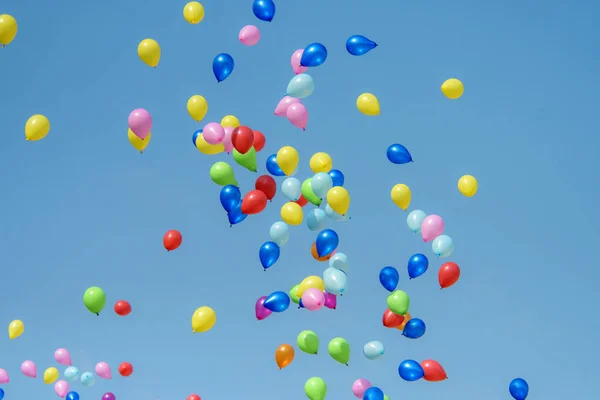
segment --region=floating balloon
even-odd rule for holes
[[[411,155],[407,148],[400,144],[393,144],[388,147],[387,152],[387,157],[390,162],[394,164],[404,164],[408,163],[413,162],[412,156]]]
[[[8,329],[9,339],[13,339],[17,338],[23,334],[25,329],[24,324],[21,320],[14,320],[9,324]]]
[[[247,218],[247,214],[242,213],[242,209],[241,208],[242,203],[241,201],[227,214],[230,225],[231,226],[235,225],[243,221]]]
[[[196,148],[202,153],[208,155],[212,155],[222,153],[225,149],[224,144],[220,143],[215,145],[212,145],[206,142],[203,136],[203,130],[198,130],[194,132],[193,138],[193,142]],[[148,136],[145,140],[149,140]]]
[[[331,170],[332,166],[332,160],[328,153],[321,152],[317,152],[310,158],[309,165],[313,173],[317,174],[320,173],[327,173]]]
[[[170,230],[165,233],[165,234],[163,238],[163,244],[166,250],[168,251],[172,251],[178,249],[182,242],[182,236],[180,232],[176,230]]]
[[[242,201],[241,209],[244,214],[248,215],[252,215],[257,214],[261,212],[266,208],[268,201],[266,195],[262,191],[258,190],[252,190],[245,195]]]
[[[287,108],[286,112],[286,116],[290,123],[295,126],[305,131],[308,121],[308,112],[305,106],[301,103],[297,102],[292,104]]]
[[[401,325],[402,325],[406,317],[393,313],[389,308],[384,311],[382,318],[382,325],[388,328],[397,328]]]
[[[336,186],[328,191],[327,196],[327,201],[328,205],[332,210],[341,215],[344,216],[348,210],[350,205],[350,196],[348,192],[345,188]]]
[[[314,231],[321,230],[326,226],[327,218],[326,212],[318,208],[309,211],[306,216],[306,223],[309,230]]]
[[[409,278],[412,279],[416,278],[422,275],[426,272],[428,268],[429,262],[426,256],[422,254],[414,254],[409,258],[407,267]]]
[[[266,168],[269,173],[274,176],[285,176],[285,173],[282,171],[277,162],[277,154],[273,154],[267,158],[266,163]]]
[[[284,292],[280,291],[277,291],[270,294],[267,298],[264,303],[264,307],[273,312],[279,313],[284,311],[288,309],[290,304],[290,299],[288,295]]]
[[[223,117],[220,123],[224,128],[229,127],[234,128],[234,129],[240,126],[241,125],[239,120],[236,116],[232,115],[228,115],[224,117]]]
[[[206,124],[203,130],[203,138],[207,143],[212,145],[216,145],[222,142],[224,138],[225,134],[224,128],[220,124],[216,122],[212,122],[207,124]]]
[[[313,377],[307,380],[304,387],[305,393],[309,400],[325,400],[327,392],[327,386],[325,382],[321,378],[317,377]]]
[[[330,259],[329,262],[329,266],[332,268],[338,269],[345,272],[348,268],[349,263],[348,262],[348,257],[343,253],[336,252]]]
[[[100,362],[96,364],[95,368],[95,372],[97,376],[103,379],[107,380],[112,379],[112,373],[109,365],[105,362]]]
[[[337,233],[333,230],[329,229],[325,229],[318,234],[316,240],[316,246],[317,252],[320,257],[326,256],[330,254],[338,247],[339,243],[339,237]]]
[[[215,311],[211,308],[206,306],[202,306],[195,310],[193,314],[191,319],[192,331],[194,333],[199,333],[206,332],[213,328],[216,322],[216,315]]]
[[[43,376],[43,380],[45,384],[49,384],[53,383],[58,380],[59,374],[58,370],[54,367],[48,367],[44,372]]]
[[[128,118],[128,125],[130,130],[137,136],[141,139],[145,139],[149,134],[152,128],[152,118],[150,114],[147,110],[139,108],[131,112]]]
[[[299,199],[294,202],[301,206],[299,207],[303,207],[308,204],[308,201],[301,195]]]
[[[336,212],[327,204],[325,207],[325,212],[328,217],[332,220],[338,222],[343,222],[348,220],[350,218],[346,215],[342,215]]]
[[[305,291],[301,297],[302,298],[302,302],[305,308],[310,311],[316,311],[320,309],[324,306],[325,301],[325,297],[322,291],[318,289],[314,288],[310,288]]]
[[[271,22],[274,17],[276,9],[275,3],[271,0],[254,0],[252,9],[254,14],[259,20],[267,22]]]
[[[301,206],[296,203],[292,202],[286,202],[282,207],[280,211],[280,215],[283,221],[289,225],[297,226],[301,224],[303,220],[303,212]]]
[[[277,366],[282,369],[289,365],[293,361],[295,354],[294,348],[288,344],[283,344],[277,348],[275,354],[275,358]]]
[[[312,331],[306,330],[299,333],[297,340],[297,344],[299,349],[304,352],[308,354],[317,354],[319,346],[319,339],[317,335]]]
[[[195,121],[200,122],[205,116],[208,110],[208,102],[203,96],[199,95],[193,95],[188,99],[187,106],[187,110],[189,114]]]
[[[2,14],[0,17],[0,43],[1,47],[4,47],[12,42],[16,36],[18,31],[18,24],[16,20],[13,16],[6,14]]]
[[[235,180],[234,172],[231,166],[225,162],[218,162],[213,164],[210,170],[210,176],[212,181],[217,184],[221,186],[232,185],[240,187],[236,179]]]
[[[293,302],[296,304],[299,304],[300,300],[300,298],[296,295],[299,285],[300,284],[296,284],[290,289],[289,293],[288,293],[291,300]]]
[[[118,370],[119,374],[124,377],[129,377],[133,372],[133,365],[127,362],[124,362],[119,365]]]
[[[438,279],[441,289],[447,288],[455,284],[458,280],[460,276],[460,268],[456,263],[452,262],[445,262],[440,268],[438,272]]]
[[[343,186],[344,184],[345,178],[342,172],[338,170],[330,170],[328,173],[332,180],[332,187],[339,186]]]
[[[232,143],[235,149],[241,154],[245,154],[251,150],[253,146],[254,142],[254,132],[249,127],[245,126],[237,126],[232,133]]]
[[[97,315],[102,311],[105,305],[106,301],[106,296],[104,292],[101,288],[97,287],[90,287],[84,292],[83,299],[84,304],[89,311]]]
[[[325,299],[325,301],[324,306],[330,309],[336,309],[337,303],[337,296],[333,294],[327,292],[323,292]]]
[[[290,235],[289,230],[289,226],[285,223],[280,221],[273,223],[269,231],[271,240],[279,246],[284,246],[288,242]]]
[[[161,54],[161,49],[159,44],[155,40],[147,38],[143,40],[139,43],[137,51],[138,55],[142,62],[151,67],[156,68],[160,62]]]
[[[302,194],[303,197],[311,203],[319,207],[322,202],[322,199],[313,192],[312,187],[312,178],[309,178],[303,181],[301,188]]]
[[[200,23],[203,20],[205,13],[204,7],[199,2],[193,1],[186,4],[183,10],[183,15],[185,20],[189,23],[193,25]]]
[[[6,384],[10,382],[9,376],[6,370],[1,368],[0,369],[0,384]]]
[[[92,373],[90,372],[85,372],[81,375],[80,379],[81,383],[85,386],[88,387],[92,387],[95,383],[95,379]]]
[[[358,97],[356,101],[356,105],[359,111],[363,114],[369,116],[378,116],[380,113],[380,106],[379,101],[376,96],[370,93],[363,93]]]
[[[452,238],[446,235],[440,235],[433,240],[432,245],[432,249],[434,253],[437,257],[444,258],[448,257],[452,255],[454,251],[454,244]]]
[[[424,371],[424,380],[431,382],[443,381],[443,380],[447,379],[447,375],[443,367],[437,361],[433,360],[423,360],[420,365]]]
[[[528,383],[524,379],[520,378],[516,378],[511,381],[509,385],[509,392],[515,400],[524,400],[528,397],[529,389]]]
[[[259,254],[259,258],[262,266],[265,270],[269,268],[275,264],[279,258],[280,254],[280,246],[273,242],[266,242],[260,247]]]
[[[477,193],[478,187],[478,182],[476,178],[471,175],[463,175],[458,182],[458,189],[461,194],[467,197],[473,197]]]
[[[289,176],[293,174],[297,167],[299,162],[299,155],[296,149],[290,146],[284,146],[278,150],[276,157],[276,161],[279,168],[283,171],[285,175]]]
[[[213,71],[214,75],[218,82],[222,82],[230,76],[233,71],[234,67],[234,60],[232,56],[226,53],[221,53],[216,56],[213,61],[212,66]]]
[[[141,153],[145,150],[150,143],[152,136],[151,132],[149,132],[147,136],[143,139],[140,138],[134,134],[131,130],[132,129],[128,129],[128,135],[127,133],[128,139],[129,141],[132,146]]]
[[[255,130],[253,130],[254,138],[254,142],[253,146],[256,152],[260,152],[264,147],[266,143],[266,139],[262,132]]]
[[[312,191],[317,197],[321,198],[325,198],[328,192],[333,186],[333,182],[331,177],[327,173],[323,172],[317,172],[311,180],[311,185]]]
[[[396,184],[392,189],[390,195],[392,200],[396,206],[405,211],[408,209],[411,201],[412,195],[410,188],[404,184]]]
[[[347,366],[350,358],[350,346],[346,339],[340,337],[336,337],[329,342],[328,347],[328,351],[331,357],[338,362]]]
[[[37,368],[34,362],[27,360],[22,363],[21,368],[21,372],[26,376],[32,378],[36,378],[37,374]]]
[[[311,76],[307,74],[303,73],[297,75],[291,79],[287,87],[287,95],[292,97],[301,99],[309,96],[313,93],[314,89],[314,82]]]
[[[316,67],[322,65],[326,61],[328,53],[324,45],[320,43],[312,43],[305,48],[302,54],[300,65],[304,67]]]
[[[409,312],[408,311],[405,315],[404,313],[404,319],[401,325],[396,328],[397,329],[401,331],[403,331],[406,325],[412,318]]]
[[[55,382],[54,389],[55,393],[60,397],[63,398],[66,396],[70,389],[69,390],[69,385],[66,381],[62,380]]]
[[[301,297],[306,290],[310,288],[315,288],[321,291],[325,291],[325,285],[323,279],[317,276],[309,276],[304,279],[303,280],[298,287],[296,295]]]
[[[416,233],[420,233],[423,222],[427,216],[427,214],[420,210],[413,210],[407,217],[407,225],[412,232]]]
[[[426,331],[426,327],[425,322],[418,318],[411,318],[405,325],[403,331],[403,336],[412,339],[417,339],[423,336]]]
[[[73,382],[79,379],[79,370],[77,367],[71,366],[67,368],[66,368],[63,374],[66,379]]]
[[[259,42],[261,35],[259,28],[253,25],[246,25],[240,30],[239,35],[239,41],[243,44],[247,46],[254,46]]]
[[[448,98],[454,100],[459,98],[463,95],[464,91],[464,85],[460,80],[453,78],[447,80],[442,84],[441,89],[442,93]]]
[[[224,136],[220,144],[223,145],[224,150],[229,154],[233,151],[234,147],[232,142],[232,138],[233,132],[235,128],[231,127],[225,127],[223,128],[224,132]]]
[[[366,37],[361,35],[354,35],[347,39],[346,44],[346,49],[348,53],[355,56],[359,56],[363,55],[367,53],[376,47],[377,47],[377,44]]]
[[[111,392],[107,392],[102,396],[102,400],[116,400],[116,396],[112,393]]]
[[[345,291],[347,287],[347,277],[346,273],[341,270],[334,268],[329,267],[323,272],[323,276],[324,288],[327,292],[336,295],[342,295]]]
[[[193,395],[189,395],[186,399],[187,400],[201,400],[201,398],[196,394],[191,394]]]
[[[379,274],[379,279],[381,284],[384,288],[390,292],[392,292],[396,289],[399,282],[399,274],[395,267],[387,266],[382,268]]]
[[[233,185],[226,185],[221,189],[220,194],[220,201],[223,208],[226,212],[230,212],[241,200],[241,193],[238,187]]]
[[[366,379],[362,378],[360,378],[355,381],[352,386],[352,391],[355,397],[362,400],[365,392],[368,389],[372,386],[371,382]]]
[[[405,360],[401,362],[398,368],[398,372],[401,378],[406,381],[411,382],[416,381],[424,377],[424,373],[423,369],[419,363],[413,360]]]
[[[440,216],[436,215],[428,215],[423,221],[421,228],[421,234],[424,242],[428,242],[433,240],[442,234],[444,230],[444,221]]]
[[[306,72],[308,69],[308,67],[301,66],[301,64],[300,64],[304,50],[305,49],[299,49],[294,52],[291,57],[290,62],[293,71],[296,75],[299,74]]]
[[[73,391],[72,391],[68,393],[67,394],[65,398],[67,399],[65,400],[79,400],[80,398],[79,394],[77,392]]]
[[[395,290],[388,296],[387,301],[388,308],[393,312],[399,315],[403,315],[407,313],[410,305],[410,299],[408,295],[403,291],[399,290]]]
[[[233,157],[236,162],[240,165],[252,172],[257,172],[256,151],[252,146],[247,153],[243,154],[239,152],[235,149],[233,149]]]
[[[380,388],[376,387],[369,387],[365,392],[363,396],[363,400],[384,400],[384,394],[382,390]]]
[[[324,262],[329,260],[331,257],[333,253],[323,256],[320,257],[317,252],[316,243],[313,243],[311,246],[311,254],[314,259],[320,262]]]
[[[380,358],[384,355],[385,351],[384,346],[380,341],[370,341],[363,346],[363,353],[367,359],[371,360],[375,360]]]
[[[262,320],[266,318],[272,314],[272,311],[264,307],[264,303],[267,298],[267,296],[263,296],[258,299],[257,300],[255,304],[255,315],[258,321]]]
[[[302,184],[298,179],[293,177],[289,177],[284,180],[281,187],[283,193],[289,200],[294,201],[298,200],[301,195],[301,190]]]
[[[275,116],[287,116],[287,111],[290,106],[294,104],[298,104],[301,103],[301,100],[297,98],[291,97],[287,95],[286,94],[279,102],[274,111]]]
[[[72,365],[72,362],[70,354],[67,349],[63,348],[58,348],[60,349],[55,350],[54,355],[55,360],[60,364],[69,366]]]

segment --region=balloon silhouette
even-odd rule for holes
[[[263,306],[269,310],[273,312],[282,312],[288,309],[291,300],[287,293],[281,291],[277,291],[270,294],[264,302]]]
[[[424,377],[424,371],[420,364],[413,360],[405,360],[400,363],[398,368],[398,372],[400,377],[404,380],[410,382],[416,381]]]
[[[265,270],[269,268],[274,265],[277,261],[280,255],[280,247],[275,243],[270,241],[266,242],[260,247],[259,254],[260,261],[264,269]]]
[[[421,337],[425,334],[426,329],[426,325],[421,319],[415,318],[411,318],[406,324],[403,330],[403,336],[412,339],[417,339]]]
[[[404,164],[408,163],[413,162],[412,156],[411,155],[407,148],[400,144],[393,144],[388,147],[387,152],[387,156],[388,160],[394,164]]]
[[[213,61],[212,67],[214,75],[218,82],[222,82],[230,76],[233,71],[234,67],[234,61],[231,55],[225,53],[221,53],[216,56]]]
[[[528,384],[524,379],[520,378],[516,378],[511,381],[509,385],[509,391],[512,397],[516,400],[524,400],[528,397],[529,388]]]
[[[305,48],[301,58],[300,65],[306,67],[316,67],[322,65],[326,60],[328,55],[327,50],[323,44],[317,43],[312,43]]]
[[[367,53],[376,47],[377,47],[377,44],[366,37],[361,35],[354,35],[347,39],[346,44],[346,49],[348,53],[355,56],[359,56],[363,55]]]
[[[237,186],[231,185],[227,185],[222,188],[220,194],[220,201],[225,211],[229,213],[241,200],[241,194],[240,190]]]
[[[261,21],[270,22],[273,20],[276,10],[275,3],[271,0],[255,0],[252,7],[254,15]]]
[[[422,275],[426,272],[428,268],[429,262],[426,256],[422,254],[415,254],[409,258],[407,269],[410,279],[416,278]]]
[[[380,271],[379,278],[381,284],[387,291],[393,292],[396,288],[399,282],[399,274],[397,270],[393,267],[387,266]]]
[[[319,233],[316,239],[316,247],[317,253],[319,257],[323,257],[328,255],[332,253],[339,245],[339,237],[337,233],[333,230],[329,229],[325,229]]]

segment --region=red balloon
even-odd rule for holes
[[[189,395],[186,399],[187,400],[201,400],[201,398],[196,394],[191,394],[193,395]]]
[[[248,215],[257,214],[264,210],[267,204],[268,200],[266,195],[260,190],[252,190],[245,195],[242,201],[241,209],[242,213]]]
[[[126,301],[124,300],[120,300],[115,303],[114,308],[115,313],[121,316],[125,316],[131,313],[132,309],[130,304]]]
[[[421,362],[421,366],[423,369],[425,374],[424,377],[425,380],[431,382],[443,381],[443,380],[447,379],[447,375],[444,369],[437,361],[433,360],[425,360]]]
[[[305,207],[304,206],[309,203],[308,202],[304,197],[302,194],[300,197],[295,203],[299,204],[301,207]]]
[[[253,145],[256,151],[257,152],[261,151],[264,147],[266,142],[266,138],[265,137],[260,131],[253,130],[254,138]]]
[[[384,311],[382,318],[382,323],[385,327],[390,328],[396,328],[400,326],[404,321],[405,317],[394,313],[393,313],[389,308]]]
[[[455,284],[458,280],[460,276],[460,268],[456,263],[452,262],[445,262],[440,268],[438,274],[438,279],[441,289],[450,287]]]
[[[133,372],[133,367],[130,363],[126,362],[124,362],[120,364],[118,368],[119,374],[125,377],[126,377],[130,376]]]
[[[276,182],[271,176],[267,175],[262,175],[257,178],[255,184],[255,189],[260,191],[264,193],[268,200],[272,200],[276,193],[277,187]]]
[[[176,230],[170,230],[164,235],[163,242],[164,246],[167,251],[171,251],[176,249],[181,245],[182,241],[182,236],[180,232]]]
[[[233,146],[239,153],[244,154],[248,152],[252,147],[254,143],[254,133],[249,127],[245,126],[239,126],[233,130],[231,138]]]

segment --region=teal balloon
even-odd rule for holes
[[[375,360],[382,357],[385,353],[384,344],[379,341],[370,341],[363,346],[363,353],[367,359],[371,360]]]
[[[285,245],[288,241],[290,236],[289,227],[287,224],[281,221],[278,221],[273,224],[270,229],[270,236],[272,241],[281,247]]]
[[[437,257],[444,258],[448,257],[452,255],[454,251],[454,244],[452,238],[446,235],[441,235],[433,240],[432,245],[432,249],[434,253]]]
[[[79,377],[79,369],[74,366],[70,366],[65,369],[64,373],[64,377],[68,380],[72,382],[76,381]]]
[[[311,76],[307,74],[298,74],[290,80],[287,89],[287,95],[291,97],[298,98],[304,98],[309,96],[313,93],[314,89],[314,82]]]
[[[289,177],[283,181],[281,185],[281,189],[283,193],[289,200],[293,201],[297,201],[300,197],[302,193],[301,191],[302,183],[298,179],[293,177]]]
[[[325,198],[328,192],[333,186],[333,181],[331,177],[326,173],[321,172],[314,175],[311,182],[311,187],[313,191],[317,196],[321,198]]]
[[[349,264],[348,263],[348,258],[344,253],[336,252],[329,260],[329,267],[341,270],[345,272],[347,269]]]
[[[339,222],[344,222],[348,220],[350,218],[346,215],[342,215],[336,212],[327,204],[325,208],[325,212],[328,217],[334,221]]]
[[[427,216],[427,214],[421,210],[415,210],[410,212],[407,218],[407,225],[410,230],[415,233],[420,233],[423,222]]]
[[[341,270],[334,268],[328,267],[323,273],[323,278],[325,289],[328,293],[336,295],[341,295],[345,292],[347,284],[347,277],[346,273]]]
[[[317,231],[321,230],[326,226],[327,220],[327,216],[324,210],[316,208],[309,211],[305,218],[308,229],[312,231]]]
[[[81,375],[80,380],[81,382],[84,386],[91,387],[95,384],[95,380],[94,375],[90,372],[85,372]]]

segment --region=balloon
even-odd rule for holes
[[[332,268],[338,269],[344,271],[348,270],[348,257],[343,253],[336,253],[330,258],[329,262],[329,266]]]
[[[282,171],[277,162],[277,154],[273,154],[267,158],[266,163],[266,168],[269,173],[274,176],[285,176],[285,173]]]
[[[289,365],[293,361],[295,354],[295,352],[292,346],[288,344],[283,344],[277,348],[275,354],[275,358],[278,368],[282,369]]]
[[[37,369],[35,363],[31,361],[27,360],[22,363],[21,367],[21,371],[25,376],[33,378],[36,378],[37,374]]]
[[[102,400],[116,400],[116,396],[112,393],[108,392],[102,396]]]
[[[388,328],[398,328],[404,322],[405,318],[404,316],[393,313],[389,308],[384,311],[382,318],[382,325]]]
[[[253,146],[254,140],[254,133],[249,127],[245,126],[240,126],[235,128],[232,134],[232,143],[235,149],[241,154],[245,154],[251,150]]]
[[[354,35],[347,39],[346,44],[346,49],[348,53],[355,56],[359,56],[363,55],[367,53],[376,47],[377,47],[377,44],[366,37],[361,35]]]
[[[320,257],[317,252],[316,246],[316,242],[311,245],[311,254],[314,259],[321,262],[327,261],[331,258],[332,254]]]
[[[388,147],[387,152],[387,157],[390,162],[394,164],[404,164],[408,163],[413,162],[412,156],[411,155],[407,148],[400,144],[393,144]]]
[[[455,284],[458,280],[460,276],[460,268],[456,263],[452,262],[445,262],[440,268],[438,272],[438,279],[441,289],[447,288]]]
[[[72,381],[76,381],[79,377],[79,370],[77,367],[71,366],[67,368],[66,368],[63,374],[66,379]]]
[[[338,170],[331,170],[327,173],[332,179],[332,187],[339,186],[343,186],[345,179],[345,178],[342,172]]]
[[[410,189],[407,185],[403,184],[397,184],[392,188],[391,193],[391,198],[395,205],[401,209],[405,211],[407,210],[410,204],[412,195]]]
[[[10,382],[10,380],[7,371],[4,369],[0,368],[0,384],[6,384]]]
[[[220,123],[222,127],[226,128],[227,127],[236,128],[240,126],[240,122],[238,118],[236,116],[232,115],[228,115],[224,117],[223,117]]]
[[[312,43],[305,48],[301,56],[300,65],[304,67],[316,67],[322,65],[326,61],[328,52],[324,45],[317,43]]]
[[[334,221],[341,222],[347,221],[350,218],[346,215],[342,215],[336,212],[327,204],[325,208],[325,212],[328,217]]]
[[[301,73],[292,78],[289,83],[287,87],[287,94],[288,96],[301,99],[309,96],[313,93],[314,89],[314,82],[311,76],[305,73]],[[287,110],[286,113],[287,116]]]
[[[327,218],[325,211],[318,209],[313,209],[308,212],[306,219],[306,223],[309,230],[314,231],[321,230],[326,226]]]
[[[329,207],[338,214],[345,215],[349,208],[350,204],[350,196],[346,189],[342,187],[334,187],[328,191],[327,196],[327,202]]]
[[[62,380],[56,382],[54,386],[54,390],[57,395],[62,398],[64,398],[69,391],[69,385],[66,381]]]
[[[399,282],[399,273],[394,267],[388,266],[381,269],[379,275],[379,279],[381,284],[384,288],[390,292],[392,292],[396,289]]]
[[[145,139],[149,134],[152,128],[152,118],[150,114],[147,110],[143,109],[136,109],[129,114],[128,121],[129,129],[137,136],[141,139]]]
[[[420,365],[424,371],[424,380],[431,382],[443,381],[443,380],[447,379],[447,375],[444,369],[437,361],[433,360],[423,360]]]
[[[413,210],[407,217],[407,224],[410,230],[415,233],[420,233],[423,222],[427,216],[428,215],[424,212],[420,210]]]
[[[432,245],[432,249],[434,253],[437,257],[444,258],[448,257],[452,255],[454,251],[454,246],[452,238],[446,235],[440,235],[433,240]]]
[[[419,363],[413,360],[405,360],[400,363],[398,368],[398,372],[401,378],[406,381],[411,382],[416,381],[424,377],[424,373],[423,369]]]
[[[411,318],[404,327],[403,332],[403,336],[412,339],[417,339],[421,337],[425,334],[426,330],[426,326],[424,322],[420,319],[416,318]]]
[[[92,373],[90,372],[85,372],[81,375],[80,379],[81,383],[85,386],[88,387],[92,387],[95,383],[95,379]]]
[[[148,134],[144,139],[142,139],[135,135],[131,130],[132,129],[128,129],[128,133],[127,135],[131,145],[137,150],[141,153],[144,151],[149,144],[152,136],[150,131]]]
[[[412,318],[409,312],[408,311],[405,315],[404,313],[404,319],[400,326],[397,327],[398,330],[403,331],[406,325]]]
[[[24,333],[24,323],[20,320],[14,320],[9,324],[8,329],[9,339],[14,339],[20,336]]]
[[[234,172],[231,166],[225,162],[218,162],[213,164],[210,170],[210,176],[213,182],[221,186],[231,185],[240,186],[235,178]]]
[[[18,29],[18,24],[16,20],[13,16],[6,14],[2,14],[0,17],[0,43],[1,47],[4,47],[12,42],[16,36]]]
[[[403,315],[407,313],[410,305],[410,299],[408,295],[403,291],[399,290],[395,290],[388,296],[387,301],[388,308],[393,312],[399,315]]]
[[[280,246],[273,242],[266,242],[260,247],[259,254],[259,258],[262,266],[265,270],[269,268],[275,264],[279,258],[280,254]]]
[[[257,214],[265,209],[268,201],[266,195],[262,191],[258,190],[252,190],[245,195],[242,201],[241,209],[243,214],[250,215]]]
[[[187,400],[201,400],[201,398],[196,394],[191,394],[193,395],[189,395],[186,399]]]
[[[288,109],[291,105],[301,103],[301,100],[297,98],[291,97],[287,95],[286,94],[279,102],[274,111],[275,116],[287,116],[287,111]]]
[[[307,200],[313,204],[317,206],[318,206],[322,203],[322,199],[315,194],[312,189],[312,178],[309,178],[303,181],[301,188],[302,196]]]
[[[44,372],[43,376],[43,380],[45,384],[49,384],[53,383],[58,380],[59,374],[58,370],[54,367],[48,367]]]
[[[422,254],[414,254],[409,258],[407,267],[409,278],[410,279],[416,278],[422,275],[426,272],[428,268],[429,262],[426,256]]]
[[[116,314],[121,316],[125,316],[131,313],[132,309],[130,304],[126,301],[124,300],[120,300],[115,303],[114,309]],[[70,365],[70,358],[69,360],[69,364],[64,364],[66,365]]]
[[[471,175],[463,175],[458,182],[458,189],[461,194],[467,197],[473,197],[477,193],[478,187],[478,182],[476,178]]]
[[[284,292],[280,291],[277,291],[272,293],[265,299],[264,303],[264,307],[273,312],[278,312],[276,313],[282,312],[288,309],[290,304],[290,299],[288,295]]]
[[[289,230],[289,226],[285,223],[280,221],[273,223],[269,231],[271,240],[279,246],[284,246],[288,242],[290,235]]]
[[[325,302],[325,297],[323,292],[318,289],[313,288],[309,288],[303,293],[302,298],[302,302],[305,308],[311,311],[316,311],[320,309],[324,306]]]
[[[332,166],[332,160],[328,153],[321,152],[316,152],[311,158],[309,162],[310,167],[313,173],[317,174],[318,173],[327,173],[331,170]]]
[[[55,360],[60,364],[69,366],[73,364],[72,363],[71,357],[67,349],[63,348],[58,348],[60,349],[55,350],[54,355]]]
[[[46,137],[50,130],[50,123],[48,119],[43,115],[36,114],[30,117],[27,121],[25,127],[25,136],[27,141],[37,141],[42,139]],[[0,15],[0,19],[4,16]]]
[[[235,128],[231,127],[223,127],[224,132],[224,136],[220,144],[222,145],[224,150],[229,154],[233,150],[232,137],[233,132]]]
[[[325,301],[324,306],[330,309],[336,309],[337,303],[337,296],[333,294],[326,292],[324,292]]]
[[[79,394],[73,390],[66,395],[66,400],[79,400],[80,398]]]
[[[187,110],[189,114],[195,121],[200,122],[205,116],[208,110],[208,102],[203,96],[199,95],[193,95],[188,99],[187,106]]]
[[[444,229],[444,221],[440,216],[436,215],[428,215],[423,221],[421,228],[421,234],[424,242],[428,242],[433,240],[442,234]]]
[[[272,311],[268,309],[264,306],[264,303],[267,298],[267,296],[263,296],[258,299],[257,300],[255,304],[255,315],[258,321],[262,320],[266,318],[272,314]]]
[[[284,180],[281,187],[283,193],[289,200],[294,201],[298,200],[301,195],[301,190],[302,184],[298,179],[293,177],[289,177]]]
[[[291,57],[290,62],[292,68],[294,73],[297,75],[306,72],[308,69],[308,67],[301,66],[301,64],[300,64],[304,50],[305,49],[299,49],[294,52]]]
[[[176,230],[170,230],[165,233],[165,234],[163,238],[163,244],[166,250],[168,251],[172,251],[178,249],[182,242],[182,236],[180,232]]]
[[[363,400],[384,400],[384,394],[382,390],[380,388],[376,387],[371,387],[365,390],[363,397]]]
[[[363,93],[358,97],[356,101],[356,105],[359,111],[363,114],[369,116],[378,116],[380,113],[380,106],[379,101],[376,96],[370,93]]]
[[[306,108],[303,104],[298,102],[299,103],[294,103],[289,106],[286,111],[286,116],[290,122],[295,126],[305,131],[308,121],[308,112]]]
[[[336,295],[342,295],[346,289],[347,283],[347,275],[342,271],[338,269],[329,267],[323,272],[323,276],[324,288],[327,292]]]
[[[308,202],[302,195],[294,202],[296,203],[302,207],[303,207],[308,204]]]
[[[242,209],[241,208],[242,203],[241,201],[227,214],[230,225],[231,226],[235,225],[245,220],[247,216],[246,214],[242,213]]]
[[[333,186],[332,178],[328,174],[323,172],[319,172],[313,176],[310,182],[312,191],[317,197],[321,198],[325,198],[328,192]]]
[[[189,23],[193,25],[200,23],[203,19],[205,14],[204,7],[199,2],[193,1],[186,4],[183,10],[183,15],[185,20]]]
[[[226,212],[230,212],[241,200],[241,193],[238,187],[234,185],[226,185],[221,189],[220,194],[220,201],[223,208]]]
[[[360,378],[355,381],[352,386],[352,391],[355,397],[362,399],[365,392],[368,389],[372,386],[371,382],[366,379],[362,378]]]
[[[222,82],[230,76],[233,71],[234,67],[234,60],[231,55],[225,53],[221,53],[216,56],[213,61],[212,66],[213,71],[214,75],[218,82]]]
[[[201,130],[197,130],[194,134],[193,139],[195,145],[198,150],[202,153],[208,155],[212,155],[222,153],[225,149],[224,144],[220,143],[215,145],[212,145],[206,142],[204,138]],[[144,139],[149,141],[149,138]]]
[[[118,370],[119,374],[124,377],[129,377],[133,372],[133,365],[127,362],[124,362],[119,365]]]
[[[295,303],[295,304],[299,304],[300,300],[300,298],[296,295],[297,289],[298,291],[299,284],[295,285],[290,289],[289,294],[291,301]]]
[[[95,367],[95,371],[97,376],[103,379],[112,379],[112,373],[109,365],[105,362],[98,362]]]
[[[216,122],[212,122],[207,124],[206,124],[203,130],[203,137],[205,141],[209,144],[214,145],[221,143],[223,141],[225,134],[224,128],[220,124]]]
[[[442,93],[448,98],[454,100],[459,98],[463,95],[464,91],[464,87],[463,83],[459,80],[454,78],[452,78],[443,82],[441,89]]]
[[[271,22],[274,17],[276,9],[275,4],[272,0],[254,0],[252,8],[254,14],[259,20],[267,22]]]
[[[325,229],[318,234],[316,240],[316,247],[319,257],[326,256],[330,254],[338,247],[339,243],[339,237],[337,233],[333,230],[329,229]]]
[[[329,342],[328,347],[328,351],[331,357],[338,362],[347,366],[350,358],[350,345],[345,339],[340,337],[336,337]]]
[[[297,290],[296,295],[301,298],[305,291],[310,288],[315,288],[320,290],[321,292],[325,290],[325,285],[323,279],[317,276],[308,276],[301,282]]]
[[[298,165],[299,159],[299,155],[296,149],[290,146],[284,146],[277,151],[276,160],[277,164],[281,169],[285,175],[289,176],[293,174],[296,169]]]
[[[297,340],[297,344],[299,349],[304,352],[308,354],[317,354],[319,346],[319,339],[317,335],[312,331],[306,330],[299,333]]]
[[[367,359],[371,360],[375,360],[382,357],[385,351],[384,346],[380,341],[370,341],[363,346],[363,353]]]
[[[253,130],[254,139],[254,143],[253,146],[256,152],[260,152],[264,147],[266,143],[266,139],[262,132],[255,130]]]
[[[325,382],[321,378],[317,377],[312,377],[306,381],[304,388],[305,393],[309,400],[324,400],[326,396],[327,392],[327,386]]]
[[[106,301],[106,296],[104,292],[101,288],[97,287],[90,287],[84,292],[83,299],[84,304],[89,311],[97,315],[102,311],[105,305]]]
[[[282,220],[289,225],[297,226],[301,224],[303,220],[303,212],[301,206],[296,203],[292,202],[286,202],[282,207],[280,213]]]
[[[159,44],[155,40],[147,38],[143,40],[139,43],[137,51],[138,55],[142,62],[151,67],[156,68],[160,62],[161,54],[161,49]]]
[[[215,311],[211,308],[206,306],[202,306],[195,310],[193,314],[191,319],[192,331],[194,333],[200,333],[209,331],[215,325],[216,321],[216,315]]]
[[[528,384],[524,379],[520,378],[516,378],[511,381],[509,385],[509,392],[515,400],[524,400],[528,397],[529,388]]]
[[[239,41],[243,44],[247,46],[254,46],[259,42],[261,35],[259,28],[253,25],[246,25],[240,30],[239,35]]]

